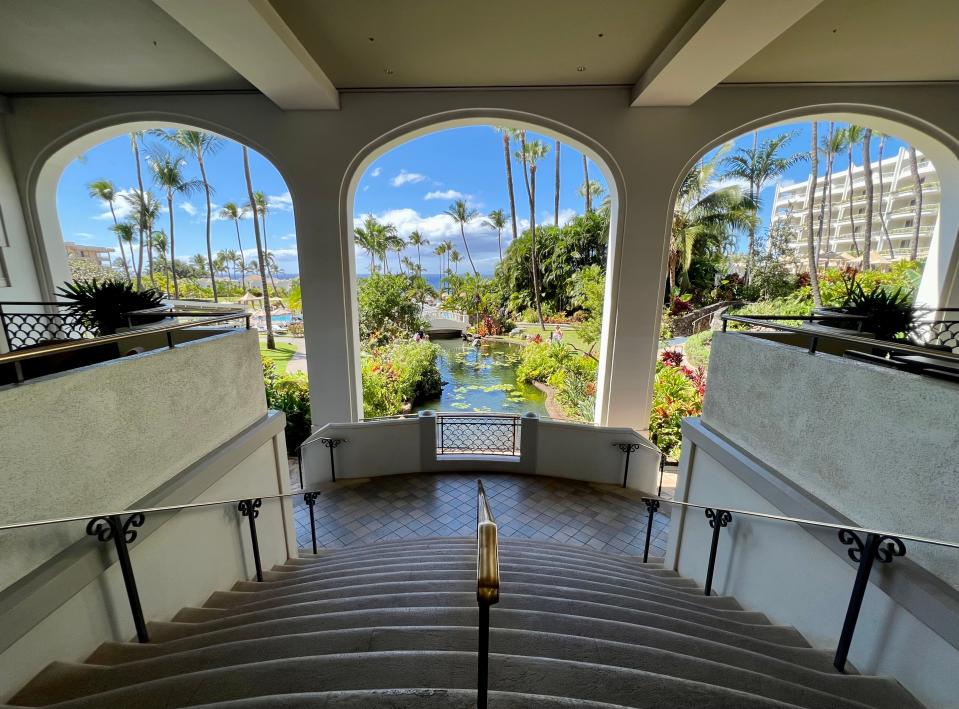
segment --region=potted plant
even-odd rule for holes
[[[94,280],[80,280],[65,284],[58,289],[58,295],[67,301],[67,310],[78,318],[81,324],[96,335],[114,335],[118,329],[128,325],[128,313],[143,309],[159,307],[162,303],[163,297],[160,291],[151,288],[138,292],[130,282],[118,279]],[[137,322],[155,321],[163,319],[163,314],[149,320],[141,318]]]

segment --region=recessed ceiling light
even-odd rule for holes
[[[597,37],[602,38],[604,37],[604,33],[600,32],[602,33],[598,33]]]
[[[367,38],[369,42],[374,42],[375,40],[375,38],[371,36]]]
[[[384,68],[384,73],[389,76],[394,74],[394,70],[393,70],[390,68]]]
[[[585,72],[586,70],[586,66],[582,65],[576,67],[576,71],[579,72]]]

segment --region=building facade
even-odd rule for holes
[[[901,146],[895,155],[872,162],[873,199],[872,240],[873,262],[877,257],[891,261],[910,258],[916,233],[918,195],[907,148]],[[863,165],[854,165],[850,176],[848,169],[835,169],[827,186],[823,174],[817,177],[813,196],[813,218],[819,254],[828,257],[857,259],[862,248],[866,229],[865,171]],[[799,259],[806,259],[808,252],[806,236],[808,210],[812,180],[812,175],[804,181],[784,186],[777,184],[773,202],[771,221],[773,225],[786,226],[787,246]],[[931,161],[917,149],[916,154],[922,197],[921,215],[918,220],[918,258],[923,259],[928,256],[932,240],[939,230],[940,188],[939,178]],[[820,219],[823,223],[821,242],[819,238]]]

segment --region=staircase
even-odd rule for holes
[[[265,573],[263,583],[240,581],[230,591],[215,592],[201,608],[184,608],[169,622],[150,623],[151,644],[104,643],[83,664],[53,663],[10,700],[12,705],[100,709],[315,707],[475,707],[477,628],[475,540],[451,538],[390,542],[293,559]],[[695,583],[657,565],[577,547],[513,539],[500,539],[501,601],[492,608],[489,667],[490,707],[566,707],[805,707],[826,709],[922,706],[894,680],[835,673],[830,652],[813,649],[794,628],[773,625],[762,613],[743,611],[732,597],[705,596]]]

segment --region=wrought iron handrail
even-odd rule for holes
[[[823,315],[747,316],[729,315],[725,314],[721,317],[723,321],[723,332],[727,332],[727,323],[734,322],[761,327],[771,327],[777,330],[801,335],[810,338],[809,351],[815,352],[820,338],[828,338],[856,344],[872,349],[881,349],[893,353],[901,353],[916,354],[959,362],[959,355],[945,350],[939,350],[915,344],[883,340],[840,332],[823,332],[781,323],[777,321],[803,320],[810,321],[847,320],[860,319],[861,316],[847,315],[829,316]]]
[[[478,630],[477,707],[483,709],[487,706],[489,638],[489,607],[499,601],[500,577],[497,528],[482,480],[477,480],[477,523],[476,528],[477,550],[477,600],[479,613]]]
[[[208,311],[204,313],[196,313],[189,311],[185,313],[179,312],[171,312],[170,317],[204,317],[201,321],[180,322],[141,326],[125,332],[82,339],[64,340],[26,349],[0,354],[0,364],[14,363],[62,352],[78,350],[115,342],[148,334],[167,333],[169,340],[173,332],[203,325],[213,324],[235,320],[242,318],[246,320],[246,329],[250,328],[249,323],[250,314],[245,311],[230,311],[220,315],[211,315]]]
[[[848,656],[871,571],[875,562],[890,564],[896,557],[905,557],[906,547],[903,540],[955,549],[959,549],[959,542],[952,542],[915,535],[892,532],[848,525],[718,506],[698,504],[655,497],[642,497],[648,511],[648,519],[643,560],[648,562],[648,557],[654,514],[663,503],[686,508],[702,509],[712,531],[704,587],[705,596],[710,596],[720,533],[721,529],[727,527],[735,517],[740,515],[776,521],[787,522],[837,531],[840,543],[847,547],[847,555],[857,566],[857,571],[833,662],[834,668],[844,673]]]

